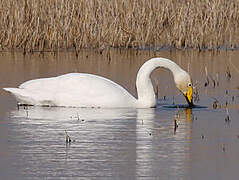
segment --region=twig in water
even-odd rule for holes
[[[231,77],[232,77],[231,74],[229,67],[227,67],[226,76],[228,81],[230,81]]]
[[[216,73],[216,82],[217,80],[216,85],[219,86],[219,75],[220,74]]]
[[[206,88],[209,84],[209,80],[207,76],[206,81],[204,85]]]
[[[216,109],[218,105],[218,101],[219,102],[216,98],[212,97],[214,100],[212,107],[213,105],[213,109]]]
[[[195,96],[194,97],[194,102],[199,102],[199,99],[200,101],[198,90],[196,85],[194,88],[196,90],[193,92]]]
[[[156,85],[156,89],[155,93],[157,100],[159,96],[159,87],[160,86]]]
[[[166,96],[163,96],[163,100],[165,101],[166,100]]]
[[[217,101],[214,101],[213,104],[213,109],[216,109],[217,107]]]
[[[211,81],[212,79],[213,84],[213,88],[215,88],[216,84],[216,81],[211,77],[213,76],[207,76],[210,77]],[[209,80],[208,83],[209,85]]]
[[[175,134],[178,127],[177,121],[175,117],[174,120],[174,132]]]
[[[28,119],[28,106],[24,105],[24,109],[26,110],[26,115]]]
[[[226,114],[225,122],[229,123],[230,122],[229,111],[228,113],[228,108],[226,108],[227,116]]]
[[[77,119],[80,120],[79,117],[78,111],[77,113]]]
[[[71,141],[71,139],[66,130],[65,129],[66,139],[66,143],[70,143]]]
[[[216,84],[215,80],[213,79],[212,78],[213,84],[213,88],[215,88]]]
[[[226,152],[225,144],[224,146],[223,144],[222,151],[225,152]]]
[[[209,80],[208,75],[207,66],[205,67],[206,81],[204,85],[206,88],[209,84]]]

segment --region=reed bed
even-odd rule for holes
[[[82,48],[102,48],[106,47],[145,48],[156,48],[169,47],[182,49],[184,48],[207,49],[229,48],[233,49],[239,47],[239,1],[235,0],[7,0],[0,0],[0,47],[4,50],[8,49],[13,50],[20,49],[26,51],[54,51],[64,49],[74,48],[78,50]]]

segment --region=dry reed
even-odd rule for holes
[[[142,48],[149,47],[159,48],[164,47],[187,48],[207,49],[228,48],[237,48],[239,45],[239,1],[235,0],[7,0],[0,0],[0,47],[3,49],[21,49],[27,51],[55,51],[61,49],[75,48],[77,50],[81,48],[130,47]]]

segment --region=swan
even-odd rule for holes
[[[192,94],[192,82],[189,74],[172,61],[165,58],[152,58],[144,63],[138,71],[136,81],[136,85],[138,96],[138,100],[125,89],[121,86],[110,80],[96,75],[84,73],[71,73],[49,78],[43,78],[27,81],[20,85],[19,88],[3,88],[4,90],[12,93],[16,98],[19,105],[28,105],[51,106],[80,107],[90,107],[113,108],[126,108],[130,107],[137,108],[151,108],[156,107],[156,98],[150,75],[154,69],[162,67],[168,69],[172,72],[176,86],[184,95],[189,106],[193,107]]]

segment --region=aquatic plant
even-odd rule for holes
[[[82,0],[7,0],[9,1],[0,0],[0,46],[3,50],[10,49],[21,49],[25,52],[38,51],[56,51],[60,49],[64,49],[73,48],[77,51],[82,48],[98,48],[103,49],[106,47],[124,47],[128,48],[132,47],[139,48],[153,47],[159,49],[163,47],[204,49],[235,48],[239,46],[239,1],[233,0],[182,0],[180,1],[172,0],[90,0],[86,1]]]

